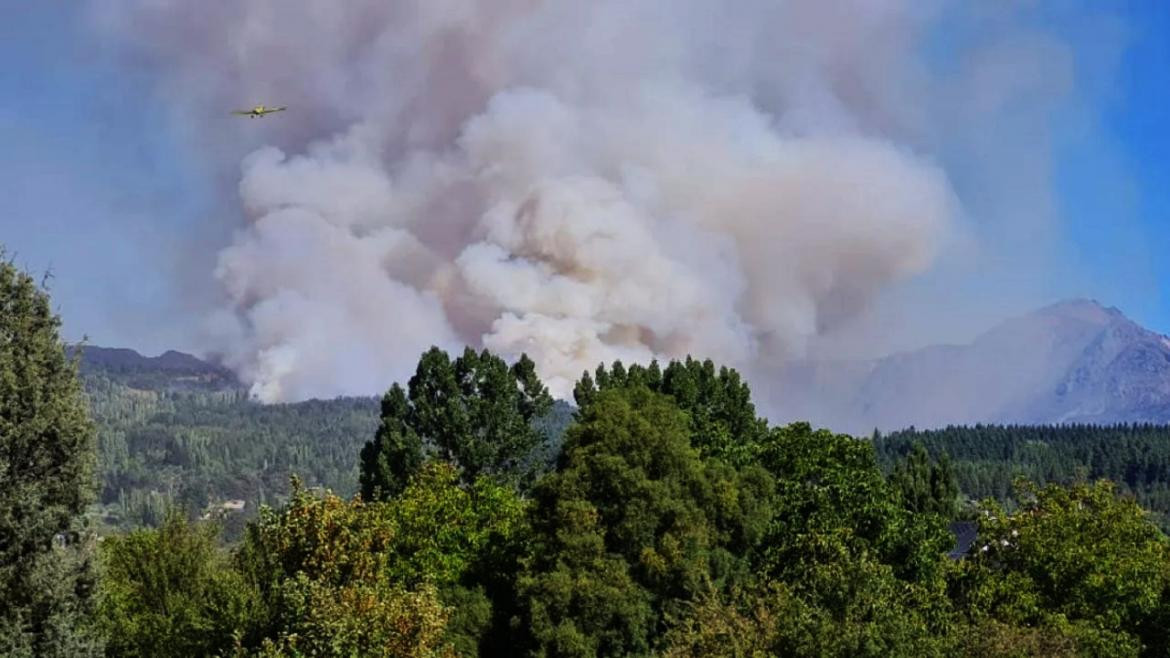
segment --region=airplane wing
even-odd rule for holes
[[[286,110],[288,108],[285,106],[280,106],[282,107],[271,108],[267,109],[267,112],[277,112]]]
[[[251,112],[249,111],[242,111],[238,110],[236,111],[232,111],[231,114],[236,115],[246,115],[244,116],[251,114]]]

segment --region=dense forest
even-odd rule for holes
[[[236,500],[244,501],[244,509],[226,513],[237,531],[239,518],[253,518],[259,505],[285,500],[289,492],[289,474],[298,474],[307,484],[326,487],[348,496],[357,490],[357,453],[376,427],[378,404],[374,398],[354,398],[286,405],[262,405],[249,400],[242,391],[163,391],[131,388],[100,376],[85,377],[85,388],[98,429],[101,488],[98,501],[102,523],[120,530],[159,525],[168,507],[176,506],[192,517],[225,511],[223,505]]]
[[[1013,480],[1021,477],[1039,484],[1067,484],[1079,481],[1105,479],[1115,482],[1121,492],[1134,496],[1141,506],[1150,511],[1163,530],[1170,530],[1170,427],[1140,424],[1107,426],[1081,425],[1051,426],[993,426],[955,427],[926,431],[908,430],[883,436],[875,433],[874,442],[879,461],[887,471],[893,469],[895,463],[907,457],[915,444],[921,444],[932,459],[948,458],[962,493],[974,500],[994,498],[1011,507],[1016,503],[1012,491]]]
[[[256,404],[228,375],[202,362],[190,363],[173,352],[168,365],[144,364],[132,358],[112,359],[106,351],[83,359],[82,380],[98,430],[101,490],[95,515],[109,532],[159,524],[167,508],[176,505],[192,518],[219,513],[227,525],[223,538],[234,541],[262,504],[278,504],[290,495],[289,476],[296,473],[307,486],[320,486],[347,497],[358,491],[359,451],[378,425],[378,398],[344,398],[275,405]],[[1170,427],[1150,425],[980,426],[931,430],[908,430],[872,437],[879,463],[888,474],[920,442],[932,460],[948,459],[960,492],[970,502],[992,498],[1013,509],[1012,483],[1020,476],[1041,485],[1107,478],[1151,512],[1162,530],[1170,530]],[[546,461],[552,460],[574,408],[566,402],[557,402],[548,416],[538,419]],[[224,503],[243,500],[243,510],[224,510]]]
[[[1107,480],[1047,484],[1018,480],[1004,496],[1010,506],[988,499],[961,510],[958,474],[968,452],[949,457],[926,434],[860,439],[799,423],[775,426],[757,415],[749,389],[735,370],[690,358],[665,364],[600,366],[577,382],[573,409],[555,405],[527,356],[511,364],[488,352],[427,350],[409,381],[393,385],[371,411],[369,399],[260,408],[235,392],[196,385],[150,391],[88,371],[85,394],[43,290],[9,264],[0,269],[0,504],[0,645],[15,656],[1153,656],[1170,653],[1170,541],[1138,503]],[[113,495],[112,474],[120,498],[166,484],[167,498],[148,520],[158,525],[96,537],[85,506]],[[217,495],[263,495],[268,501],[227,546],[221,539],[230,518],[191,514],[212,499],[194,491],[202,480]],[[956,556],[949,524],[963,513],[977,526],[971,550]],[[1004,438],[988,450],[1006,462],[1016,440]],[[1118,436],[1156,436],[1152,428],[1110,428]]]
[[[160,525],[168,508],[178,508],[191,518],[218,516],[226,523],[224,539],[238,539],[245,521],[255,518],[260,505],[282,503],[290,495],[289,476],[295,474],[308,486],[320,486],[347,497],[358,491],[358,453],[378,426],[378,398],[343,398],[271,405],[257,403],[229,380],[210,381],[204,374],[177,374],[153,367],[129,368],[96,360],[83,360],[82,382],[98,432],[100,493],[92,512],[104,533]],[[549,436],[545,460],[555,457],[556,443],[571,414],[571,406],[561,401],[535,423],[542,436]],[[243,509],[232,508],[232,501],[242,501]]]

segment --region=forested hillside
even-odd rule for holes
[[[1170,531],[1170,425],[1123,424],[1119,425],[1014,426],[982,425],[918,431],[912,429],[874,438],[878,459],[887,470],[910,453],[915,443],[921,443],[932,458],[948,456],[962,493],[973,499],[994,498],[1012,504],[1012,481],[1020,476],[1034,482],[1066,484],[1085,480],[1108,479],[1116,483],[1123,493],[1133,495],[1142,506],[1152,512],[1162,529]]]
[[[358,452],[378,428],[378,398],[348,398],[266,406],[250,400],[227,370],[175,351],[150,359],[131,351],[87,347],[82,360],[82,378],[99,431],[102,517],[107,527],[124,529],[157,525],[168,505],[176,505],[192,516],[218,512],[226,517],[229,538],[235,538],[244,521],[253,517],[259,504],[283,501],[289,493],[288,476],[296,474],[309,486],[323,486],[345,497],[358,491]],[[1161,528],[1170,530],[1170,426],[1142,425],[1001,426],[983,425],[926,431],[908,430],[877,437],[874,444],[880,464],[888,471],[909,453],[914,442],[922,442],[933,459],[948,455],[962,495],[974,500],[993,498],[1012,506],[1012,481],[1020,475],[1038,483],[1067,483],[1082,479],[1109,478],[1153,513]],[[561,401],[549,416],[536,421],[549,442],[538,453],[545,462],[553,460],[573,407]],[[243,500],[243,510],[223,510],[223,504]]]
[[[288,404],[264,405],[251,400],[226,370],[175,351],[150,359],[129,350],[86,348],[82,355],[82,380],[98,430],[100,487],[98,514],[106,532],[160,524],[167,507],[176,506],[190,516],[222,516],[226,524],[226,539],[234,539],[261,504],[278,504],[288,498],[290,475],[297,475],[308,486],[321,486],[348,497],[358,490],[358,452],[373,436],[378,425],[379,402],[377,398],[343,398]],[[561,403],[537,422],[538,431],[554,440],[541,451],[545,461],[555,458],[557,442],[571,412],[567,404]]]
[[[751,651],[800,655],[1150,655],[1163,649],[1155,621],[1170,614],[1170,565],[1164,533],[1170,507],[1170,428],[1148,425],[1040,427],[992,426],[900,432],[861,441],[798,423],[776,428],[755,415],[750,392],[735,371],[690,359],[661,368],[614,364],[584,375],[574,391],[576,407],[549,399],[528,360],[509,366],[485,351],[452,358],[437,349],[424,354],[414,378],[381,397],[259,405],[217,367],[176,352],[151,360],[123,350],[86,353],[81,374],[99,438],[100,512],[106,543],[98,619],[112,655],[359,653],[376,645],[389,655],[508,655],[518,647],[533,655],[740,655]],[[959,563],[946,557],[955,545],[946,522],[965,514],[977,523],[976,543]],[[169,598],[155,601],[156,578],[166,578]],[[1084,543],[1094,544],[1097,558],[1075,552]],[[216,545],[233,545],[231,561]],[[345,501],[360,490],[364,503]],[[1036,484],[1012,485],[1019,475]]]
[[[289,476],[296,473],[308,484],[327,487],[348,496],[357,490],[357,453],[375,430],[379,403],[373,398],[353,398],[282,405],[263,405],[249,400],[243,391],[148,390],[134,388],[97,374],[85,377],[85,387],[98,428],[102,516],[105,524],[123,529],[159,524],[167,507],[173,504],[193,516],[223,511],[230,520],[229,527],[238,528],[241,520],[254,516],[257,505],[284,500],[289,492]],[[223,509],[226,502],[244,500],[244,509]]]

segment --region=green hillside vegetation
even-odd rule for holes
[[[82,379],[98,429],[101,518],[107,532],[159,525],[168,506],[178,506],[193,518],[218,511],[228,524],[226,539],[237,540],[246,520],[254,518],[260,504],[284,501],[290,493],[288,477],[295,473],[309,486],[322,486],[344,497],[359,491],[359,452],[379,426],[380,403],[376,398],[351,398],[276,405],[257,404],[216,369],[165,370],[139,359],[101,362],[82,368]],[[1105,478],[1116,482],[1121,493],[1134,496],[1164,530],[1170,530],[1170,427],[1153,425],[981,426],[926,431],[908,430],[875,437],[878,464],[890,475],[897,461],[909,459],[914,443],[922,443],[930,460],[946,459],[962,494],[969,502],[992,498],[1012,508],[1012,484],[1018,476],[1043,485]],[[551,465],[574,407],[560,401],[532,422],[539,439],[530,466]],[[692,393],[678,390],[678,372],[665,373],[647,369],[646,386],[684,400]],[[746,388],[733,371],[710,371],[706,379],[743,401]],[[626,377],[625,369],[613,375],[604,370],[586,375],[577,393],[580,400],[608,377]],[[759,432],[754,419],[739,421],[738,434]],[[708,411],[694,410],[691,423],[710,423]],[[702,370],[701,361],[675,363],[674,369]],[[244,500],[244,510],[223,510],[224,502]],[[702,441],[718,444],[728,438],[713,436]]]
[[[105,534],[160,525],[169,507],[179,508],[191,519],[208,515],[224,517],[226,540],[238,540],[246,521],[254,518],[261,504],[279,504],[290,496],[289,477],[296,474],[308,486],[325,487],[347,498],[359,490],[359,452],[379,426],[379,404],[376,398],[343,398],[288,404],[264,405],[249,399],[245,391],[236,388],[198,389],[168,372],[89,367],[83,370],[82,380],[98,430],[100,491],[93,513]],[[556,443],[569,420],[571,408],[563,402],[544,410],[531,422],[538,449],[532,457],[544,465],[555,459]],[[231,509],[233,501],[243,501],[243,510]]]
[[[1134,497],[1143,508],[1150,510],[1159,526],[1170,532],[1170,426],[1129,424],[1108,426],[1080,425],[1056,426],[1005,426],[983,425],[926,431],[909,430],[873,438],[879,461],[888,472],[896,463],[910,455],[915,444],[921,444],[932,459],[946,458],[962,493],[974,500],[993,498],[1012,508],[1017,502],[1012,492],[1013,482],[1020,477],[1041,484],[1053,483],[1066,484],[1088,480],[1107,479],[1115,482],[1120,492]]]
[[[243,391],[150,390],[133,388],[102,375],[88,375],[84,384],[98,428],[101,519],[107,527],[124,530],[160,524],[168,507],[178,507],[193,519],[219,509],[228,501],[244,500],[244,510],[227,510],[234,536],[239,533],[242,519],[254,517],[259,505],[283,501],[289,494],[289,476],[296,473],[310,485],[327,487],[346,496],[357,491],[357,453],[376,427],[378,407],[374,398],[350,398],[282,405],[265,405],[249,400]]]
[[[1170,545],[1141,508],[1107,482],[1041,487],[1020,483],[1013,512],[991,501],[976,506],[979,540],[971,554],[958,562],[945,556],[954,543],[947,529],[958,491],[945,463],[918,451],[884,475],[872,443],[798,423],[772,427],[756,416],[747,388],[734,372],[691,360],[657,368],[615,364],[581,380],[577,388],[578,408],[551,465],[522,454],[543,449],[525,438],[482,447],[498,426],[524,433],[546,395],[524,366],[508,368],[490,354],[467,352],[455,360],[431,350],[407,387],[390,390],[381,409],[380,427],[364,447],[360,481],[371,496],[346,498],[292,481],[292,497],[280,507],[266,507],[234,549],[217,549],[208,527],[172,514],[158,530],[142,530],[104,542],[97,620],[112,655],[530,656],[1152,656],[1166,653],[1165,623],[1170,619]]]

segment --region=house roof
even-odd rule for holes
[[[954,560],[960,559],[967,554],[971,547],[976,541],[977,535],[978,523],[971,521],[959,521],[949,524],[949,530],[956,538],[956,545],[954,549],[948,553],[948,557]]]

